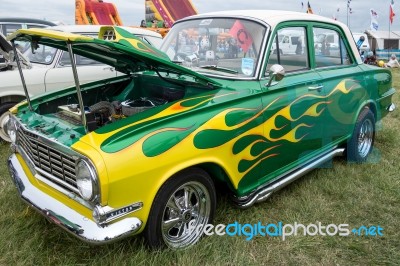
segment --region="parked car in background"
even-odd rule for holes
[[[56,89],[70,86],[74,84],[74,80],[68,53],[53,47],[43,45],[39,45],[36,49],[32,50],[29,43],[20,41],[19,46],[26,46],[24,55],[19,57],[25,58],[25,66],[24,73],[25,81],[30,89],[29,92],[31,96],[50,91]],[[0,138],[9,142],[9,137],[6,131],[6,126],[8,119],[8,109],[25,98],[24,92],[15,62],[13,63],[8,62],[8,67],[2,69],[7,71],[0,72],[0,77],[1,81],[0,88]],[[117,76],[118,72],[112,67],[106,66],[100,62],[77,55],[75,59],[80,80],[84,83],[96,80]],[[140,28],[123,27],[130,33],[142,39],[145,43],[160,47],[162,40],[161,34]],[[84,35],[97,37],[100,27],[97,25],[74,25],[72,26],[57,26],[49,28],[56,31],[71,32]]]
[[[50,21],[29,18],[13,17],[0,17],[0,33],[1,33],[6,36],[10,34],[19,29],[40,28],[42,28],[52,26],[56,26],[56,24]]]
[[[151,247],[185,248],[199,241],[206,225],[212,224],[216,206],[216,184],[225,186],[238,206],[246,208],[264,200],[284,186],[336,156],[346,155],[349,161],[365,162],[372,150],[375,137],[375,124],[395,108],[392,102],[393,89],[391,71],[363,64],[350,31],[344,24],[321,16],[285,11],[249,11],[238,10],[197,15],[176,22],[158,50],[117,27],[102,27],[98,39],[45,30],[20,30],[11,36],[12,40],[33,40],[38,45],[68,50],[77,55],[107,64],[127,74],[81,85],[77,79],[75,86],[34,97],[12,108],[8,128],[14,152],[8,162],[11,175],[20,196],[47,218],[82,240],[97,244],[104,243],[143,232]],[[273,44],[279,52],[279,31],[298,31],[305,45],[301,54],[273,53]],[[339,53],[315,52],[316,36],[324,30],[337,41]],[[198,56],[196,64],[182,60],[181,52],[196,53],[196,49],[187,49],[187,40],[202,38],[206,56]],[[235,56],[226,58],[216,44],[228,35],[239,47]]]
[[[19,29],[38,28],[43,28],[58,25],[49,21],[37,19],[16,17],[0,17],[0,71],[3,71],[11,69],[16,66],[16,62],[11,59],[13,55],[12,48],[9,44],[5,39],[5,35],[6,36],[10,34]],[[21,52],[26,51],[22,47],[18,45]]]
[[[303,32],[294,30],[281,30],[278,34],[279,52],[281,54],[302,54],[304,47]],[[276,48],[277,44],[273,44],[272,48],[275,53],[278,51]]]

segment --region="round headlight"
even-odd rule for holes
[[[96,195],[96,182],[95,184],[96,177],[94,171],[85,160],[80,160],[76,165],[76,177],[77,185],[79,192],[84,199],[87,200],[92,200]]]
[[[16,124],[14,120],[8,117],[7,116],[7,120],[5,124],[6,126],[6,131],[11,142],[14,143],[16,142],[17,130]]]

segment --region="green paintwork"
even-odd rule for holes
[[[262,109],[261,105],[259,108],[255,109],[254,108],[246,110],[241,110],[233,111],[229,112],[226,116],[226,120],[225,122],[227,126],[232,127],[240,124],[245,122],[247,120],[251,119],[256,113],[261,111]]]
[[[166,152],[173,147],[178,144],[196,129],[196,125],[186,128],[172,128],[162,132],[156,134],[146,139],[143,144],[143,152],[146,156],[150,157],[154,157],[160,155],[165,152]]]
[[[194,141],[194,146],[199,149],[208,149],[220,146],[249,130],[261,124],[262,123],[261,119],[255,119],[249,123],[247,123],[242,126],[229,131],[225,130],[213,129],[208,129],[200,132],[195,136]],[[252,118],[258,113],[258,109],[252,111]],[[238,116],[238,120],[242,120],[241,119],[240,115],[244,115],[237,112],[233,112]],[[232,115],[228,113],[227,116]],[[245,115],[249,115],[246,112]]]

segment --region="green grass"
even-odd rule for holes
[[[164,250],[160,251],[152,251],[146,248],[143,237],[139,236],[103,246],[91,246],[80,241],[49,222],[21,201],[9,177],[6,162],[9,153],[8,144],[0,143],[0,235],[0,265],[86,264],[93,265],[243,265],[274,264],[307,265],[312,264],[335,265],[398,264],[400,260],[400,173],[398,158],[400,157],[400,109],[384,118],[382,130],[377,133],[375,150],[370,162],[362,165],[349,164],[342,159],[334,159],[333,168],[317,169],[275,194],[265,202],[246,210],[237,209],[226,196],[219,196],[216,218],[213,224],[227,224],[237,221],[241,223],[274,223],[278,222],[307,224],[320,222],[325,225],[347,223],[351,226],[372,225],[379,225],[384,228],[384,236],[379,237],[365,236],[350,236],[346,237],[334,236],[293,236],[284,241],[279,238],[257,237],[247,242],[244,237],[213,236],[204,238],[194,247],[181,251]],[[393,70],[395,88],[400,88],[400,70]],[[400,108],[400,93],[394,95],[394,102]]]

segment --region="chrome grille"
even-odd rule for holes
[[[19,147],[21,148],[33,163],[37,172],[43,177],[51,181],[56,183],[69,191],[78,192],[76,181],[75,168],[75,159],[70,155],[64,153],[41,142],[35,134],[27,131],[20,127],[19,126],[17,133],[17,139]]]

